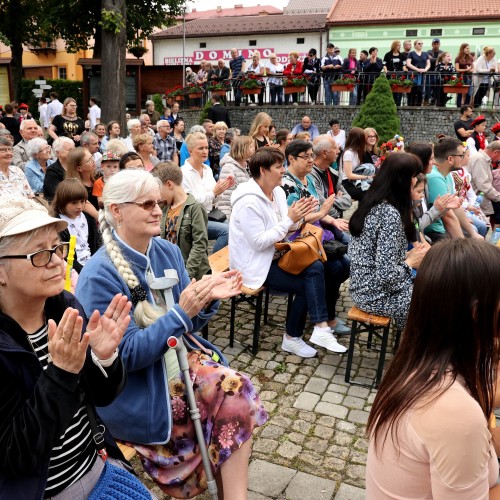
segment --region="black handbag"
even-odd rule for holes
[[[220,210],[216,208],[213,208],[208,214],[208,219],[209,221],[218,222],[225,222],[226,220],[226,215]]]
[[[348,246],[344,244],[337,240],[332,240],[328,241],[323,241],[323,246],[326,253],[328,257],[335,258],[340,258],[344,256],[347,252]]]

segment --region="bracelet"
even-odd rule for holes
[[[91,352],[91,356],[92,360],[97,367],[98,367],[105,377],[106,378],[108,378],[108,375],[104,369],[105,368],[110,367],[114,362],[117,358],[119,353],[119,351],[117,347],[112,355],[112,356],[107,359],[103,360],[99,359],[92,349]]]

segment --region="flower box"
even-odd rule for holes
[[[212,95],[216,95],[224,97],[228,91],[229,90],[219,89],[213,89],[215,90],[210,90],[210,91]]]
[[[175,100],[178,101],[182,101],[184,100],[184,96],[182,95],[177,95],[176,97],[175,95]]]
[[[398,85],[391,85],[391,91],[394,93],[410,93],[411,91],[412,86]]]
[[[284,94],[291,94],[301,92],[305,92],[305,85],[303,86],[290,86],[292,85],[284,87]]]
[[[446,93],[463,94],[467,94],[469,90],[470,86],[468,85],[445,85],[447,84],[443,85],[443,92]]]
[[[331,91],[336,92],[353,92],[354,88],[354,84],[336,84],[334,83],[330,85]]]
[[[192,92],[188,94],[188,95],[190,99],[195,99],[200,98],[204,95],[203,94],[202,92]]]
[[[260,94],[261,92],[262,87],[256,88],[245,88],[243,87],[241,88],[243,95]]]

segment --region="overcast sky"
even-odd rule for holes
[[[243,4],[244,6],[271,5],[277,8],[282,9],[288,4],[288,0],[268,0],[270,1],[262,0],[196,0],[193,2],[188,2],[188,7],[194,8],[198,11],[216,9],[219,5],[223,8],[232,8],[236,4]]]

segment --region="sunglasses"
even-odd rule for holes
[[[0,259],[29,259],[34,267],[43,267],[47,265],[51,260],[52,257],[55,253],[60,259],[64,259],[67,257],[69,250],[69,243],[65,242],[58,245],[51,249],[44,249],[30,254],[22,255],[11,255],[0,257]]]
[[[165,204],[166,203],[162,200],[147,200],[143,202],[136,202],[132,201],[128,202],[124,202],[121,204],[130,204],[138,206],[142,208],[147,211],[153,211],[157,204],[162,210],[164,208]]]

